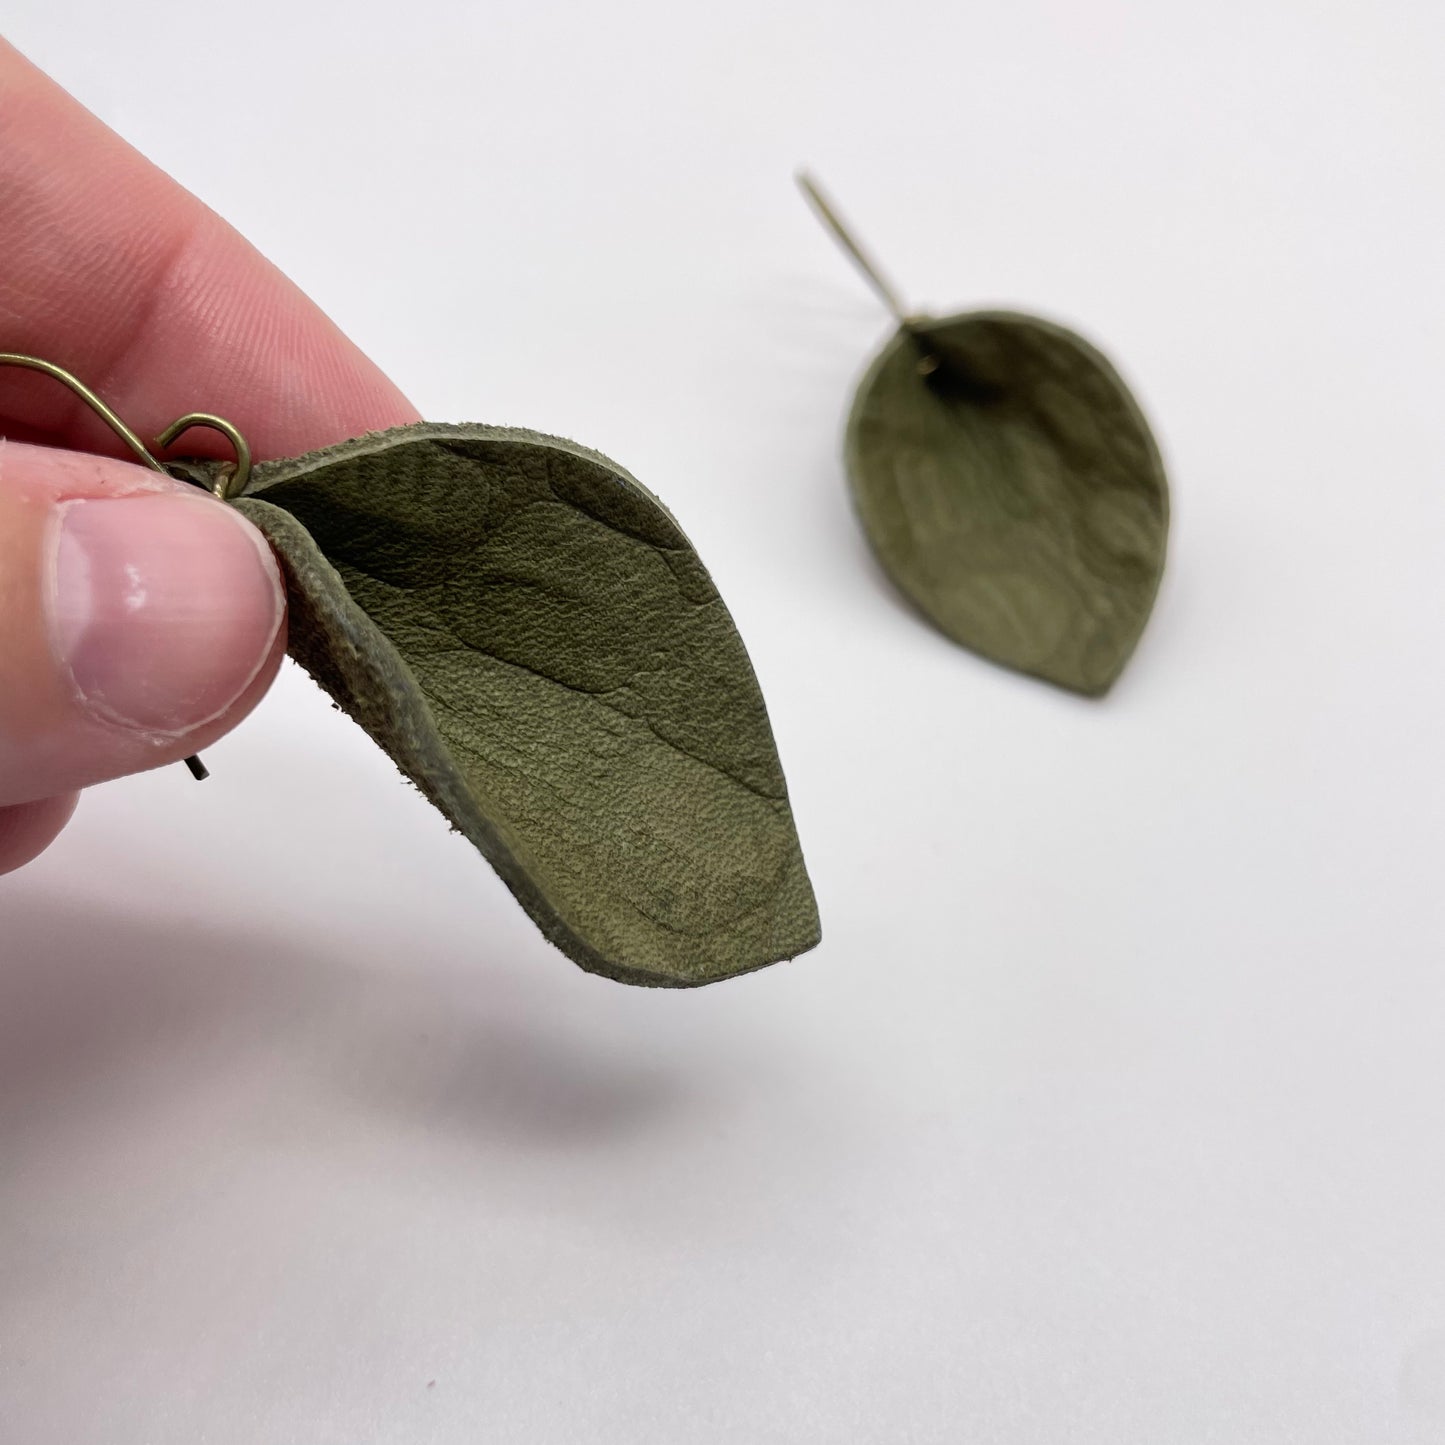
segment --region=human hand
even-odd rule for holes
[[[237,512],[192,487],[120,459],[120,444],[74,395],[48,376],[0,369],[0,874],[21,866],[49,846],[72,814],[79,788],[177,761],[208,746],[244,718],[272,682],[285,648],[285,599],[276,565],[260,534]],[[365,432],[418,419],[410,404],[307,298],[223,221],[117,137],[6,43],[0,44],[0,348],[53,360],[94,387],[143,439],[189,410],[216,411],[237,425],[258,458],[293,455]]]

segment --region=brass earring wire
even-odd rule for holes
[[[899,292],[883,275],[878,265],[844,223],[832,201],[824,194],[819,184],[809,172],[800,170],[795,175],[795,180],[819,218],[854,263],[858,270],[901,327],[909,327],[913,320],[902,301]]]
[[[938,359],[927,351],[927,344],[918,328],[920,317],[907,311],[898,291],[884,276],[876,262],[844,222],[834,204],[825,194],[815,179],[806,170],[795,173],[796,182],[815,213],[901,327],[915,337],[923,351],[917,367],[920,374],[926,376],[938,369]]]
[[[142,464],[166,477],[173,475],[152,454],[134,431],[92,390],[65,369],[43,359],[16,353],[0,353],[0,366],[13,366],[41,372],[58,380],[84,401],[111,429]],[[230,470],[223,470],[211,487],[213,494],[222,501],[228,501],[244,492],[251,472],[251,453],[245,439],[233,424],[213,414],[196,412],[183,416],[166,428],[155,441],[158,449],[168,448],[183,432],[198,426],[214,430],[227,437],[235,449],[236,459]],[[185,762],[193,777],[200,781],[210,775],[199,756],[190,756]]]

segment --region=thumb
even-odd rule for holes
[[[238,512],[192,487],[124,462],[0,440],[0,807],[50,799],[103,780],[175,762],[213,742],[249,713],[275,676],[285,645],[284,591],[275,560],[261,536]]]

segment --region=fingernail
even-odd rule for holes
[[[171,493],[117,498],[73,500],[62,505],[56,531],[50,582],[51,634],[56,655],[86,707],[112,723],[148,732],[185,733],[217,718],[242,696],[268,658],[283,614],[284,594],[275,561],[261,536],[238,512],[208,496]]]

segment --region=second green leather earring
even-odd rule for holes
[[[1096,696],[1107,692],[1131,656],[1150,613],[1164,567],[1169,508],[1167,479],[1153,436],[1133,396],[1107,359],[1076,333],[1046,320],[1009,311],[977,311],[941,318],[909,314],[811,179],[800,175],[802,190],[900,323],[859,384],[847,426],[844,454],[855,505],[872,547],[894,583],[945,635],[988,659],[1079,693]]]

